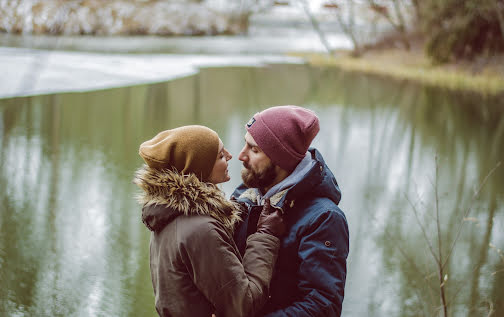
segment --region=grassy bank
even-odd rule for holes
[[[504,56],[495,56],[491,58],[469,62],[462,62],[454,64],[434,65],[427,59],[421,50],[382,49],[367,52],[360,58],[351,57],[347,52],[340,52],[333,57],[326,54],[295,54],[305,58],[311,65],[334,66],[346,71],[359,72],[389,77],[400,80],[409,80],[447,89],[461,91],[470,91],[491,96],[504,94]]]

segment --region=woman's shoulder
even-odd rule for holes
[[[213,235],[223,235],[232,238],[231,234],[226,229],[224,225],[218,220],[208,215],[193,215],[189,216],[181,216],[177,217],[177,232],[180,240],[185,240],[198,238],[200,239],[204,239],[208,238]]]

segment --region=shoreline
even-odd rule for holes
[[[350,57],[347,50],[339,50],[337,57],[318,52],[304,52],[269,54],[232,54],[228,55],[196,54],[126,54],[44,50],[21,48],[0,47],[0,53],[3,57],[0,64],[6,73],[8,80],[2,80],[0,99],[58,93],[98,90],[162,82],[195,74],[203,67],[250,66],[258,67],[272,63],[304,63],[317,67],[333,67],[344,71],[389,78],[398,81],[409,81],[423,85],[449,90],[453,92],[468,92],[490,97],[504,96],[504,56],[497,57],[476,69],[477,61],[456,64],[434,65],[418,50],[407,51],[396,49],[384,49],[367,51],[361,58]]]
[[[478,61],[465,62],[437,65],[433,65],[425,56],[422,51],[413,49],[409,51],[391,48],[393,49],[377,49],[368,51],[358,58],[350,57],[349,51],[343,50],[338,51],[336,56],[318,53],[290,53],[289,56],[301,57],[305,59],[307,63],[313,66],[330,67],[335,67],[343,71],[354,72],[391,78],[395,80],[406,80],[425,85],[446,89],[457,92],[470,92],[492,97],[504,95],[504,56],[496,56],[484,62]]]

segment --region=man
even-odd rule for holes
[[[317,149],[309,148],[312,141],[319,131],[319,120],[313,112],[307,109],[295,106],[276,106],[257,113],[246,125],[245,144],[238,157],[243,163],[242,176],[243,182],[232,195],[232,199],[240,203],[243,207],[242,221],[236,229],[234,237],[239,250],[243,255],[247,236],[256,231],[257,222],[265,201],[283,212],[287,232],[282,242],[273,278],[270,287],[270,298],[259,316],[340,316],[343,302],[346,273],[346,261],[349,250],[349,236],[347,222],[344,214],[338,206],[341,196],[337,182]]]

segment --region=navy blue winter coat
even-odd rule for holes
[[[287,233],[283,238],[270,289],[270,299],[259,316],[340,316],[343,302],[346,276],[346,261],[349,250],[349,235],[347,222],[344,213],[338,206],[341,196],[338,185],[332,173],[327,166],[318,150],[310,147],[309,151],[316,163],[302,179],[291,188],[272,197],[271,204],[283,209],[285,222],[287,226]],[[255,232],[262,207],[257,205],[256,191],[241,184],[231,196],[245,207],[242,219],[235,231],[235,241],[242,255],[245,250],[247,236]]]

